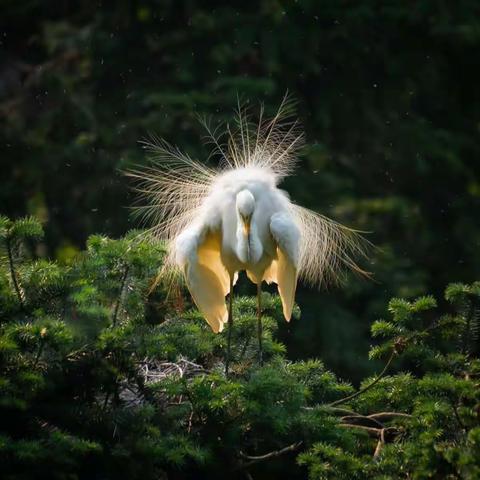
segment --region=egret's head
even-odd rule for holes
[[[251,192],[245,189],[239,192],[236,197],[236,206],[238,214],[243,224],[244,231],[247,236],[250,232],[251,219],[255,208],[255,199]]]

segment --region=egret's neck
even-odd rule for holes
[[[259,241],[256,223],[252,220],[248,233],[246,230],[240,218],[239,217],[237,224],[236,241],[237,239],[236,252],[238,257],[241,262],[247,264],[256,263],[259,259],[261,257],[263,248],[260,241]]]
[[[237,255],[242,263],[248,263],[250,258],[250,251],[251,229],[248,234],[245,230],[241,221],[237,222],[237,226],[238,224],[236,236],[237,241],[236,250]]]

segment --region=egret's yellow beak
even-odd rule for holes
[[[242,217],[243,222],[243,226],[244,234],[247,236],[249,236],[250,232],[251,222],[251,218],[249,217]]]

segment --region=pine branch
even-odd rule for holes
[[[24,310],[24,304],[15,269],[11,241],[8,237],[6,240],[6,246],[9,264],[10,273],[14,288],[20,304],[21,309]]]
[[[466,318],[466,325],[464,333],[462,349],[462,354],[467,354],[470,350],[470,343],[471,329],[472,321],[474,320],[475,306],[475,302],[472,300],[470,300],[470,304]]]
[[[42,339],[38,349],[37,354],[34,361],[33,366],[36,367],[44,350],[45,342],[42,337]]]
[[[454,401],[451,399],[449,399],[453,411],[455,416],[456,420],[461,428],[465,431],[465,425],[461,419],[459,415],[458,408]]]
[[[129,267],[130,266],[126,265],[122,276],[120,288],[118,298],[115,306],[114,311],[112,318],[112,326],[116,326],[119,310],[122,300],[124,290],[129,271]]]
[[[249,345],[251,338],[252,338],[251,335],[248,335],[246,340],[242,348],[242,350],[240,354],[239,361],[240,362],[242,361],[245,355],[247,349]]]

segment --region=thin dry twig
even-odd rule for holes
[[[193,421],[194,412],[193,405],[192,407],[188,422],[188,427],[187,429],[188,433],[191,433]]]
[[[377,443],[374,453],[373,458],[377,460],[385,443],[385,429],[382,429],[380,433],[380,436]]]
[[[341,421],[348,424],[354,424],[359,425],[370,426],[374,428],[384,428],[384,424],[378,420],[374,418],[369,417],[358,414],[356,415],[350,415],[341,417]]]
[[[174,378],[188,379],[200,375],[208,373],[208,370],[201,366],[182,357],[180,357],[177,362],[173,362],[153,360],[146,358],[138,364],[137,371],[138,375],[142,380],[141,385],[147,385],[157,383]],[[121,399],[128,404],[134,405],[138,405],[144,402],[144,389],[136,385],[132,385],[127,381],[122,383],[120,394]],[[167,406],[172,404],[171,397],[165,393],[157,392],[156,396],[157,400],[162,401]],[[179,400],[173,403],[177,405],[183,402],[181,395]]]
[[[368,427],[363,425],[353,424],[344,423],[340,423],[339,426],[347,428],[354,428],[362,430],[366,432],[370,435],[374,437],[379,437],[381,429],[376,428],[372,427]]]
[[[367,391],[380,381],[386,373],[395,356],[396,352],[393,348],[390,356],[385,366],[380,374],[369,384],[365,387],[350,395],[341,399],[335,401],[327,405],[327,406],[331,407],[336,406],[342,404],[359,396]]]
[[[367,416],[367,418],[377,420],[381,422],[398,417],[405,418],[412,418],[412,415],[406,413],[398,412],[378,412],[380,413],[375,413]]]
[[[346,428],[354,428],[362,430],[366,432],[371,436],[376,438],[380,438],[383,436],[385,442],[390,439],[397,435],[400,432],[396,428],[392,427],[379,428],[375,428],[362,425],[356,424],[341,423],[340,426]]]
[[[239,468],[244,469],[249,467],[259,462],[275,458],[284,454],[290,452],[296,451],[303,443],[303,441],[299,441],[285,447],[279,450],[273,451],[263,455],[257,456],[247,455],[240,450],[239,455],[242,459],[248,460],[248,462],[241,464]]]

